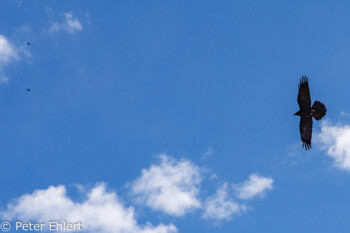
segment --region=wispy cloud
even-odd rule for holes
[[[47,223],[53,220],[70,222],[74,223],[81,222],[84,232],[119,233],[173,233],[178,231],[173,224],[167,225],[162,225],[154,226],[149,223],[145,225],[139,225],[135,218],[134,207],[125,207],[121,202],[115,192],[107,192],[105,184],[99,184],[87,192],[83,202],[75,202],[70,198],[67,195],[65,186],[52,186],[44,190],[37,190],[30,194],[26,194],[11,202],[8,206],[6,210],[0,213],[1,217],[8,220],[35,221],[43,223]]]
[[[349,117],[350,115],[350,114],[344,111],[341,111],[340,114],[342,117]]]
[[[202,159],[208,159],[208,157],[214,154],[214,151],[212,147],[210,146],[209,145],[206,149],[206,150],[203,154]]]
[[[9,77],[3,74],[1,75],[0,76],[0,83],[4,83],[2,84],[7,83],[8,83],[9,79]]]
[[[59,32],[57,31],[63,30],[67,31],[67,32],[72,34],[76,32],[84,30],[82,25],[78,19],[73,17],[73,13],[72,12],[68,12],[64,14],[64,19],[62,23],[54,22],[52,24],[49,30],[50,33]]]
[[[250,174],[249,179],[240,184],[236,185],[234,185],[235,188],[238,193],[238,198],[242,199],[247,200],[254,198],[258,196],[263,196],[267,190],[272,190],[273,188],[273,179],[268,177],[264,177],[257,174]]]
[[[244,212],[245,208],[245,205],[242,205],[234,201],[229,193],[228,188],[228,184],[224,183],[217,191],[214,195],[208,198],[207,199],[204,204],[204,212],[203,217],[205,218],[217,220],[230,220],[233,214],[240,214],[243,209]]]
[[[21,7],[23,2],[22,0],[7,0],[7,2],[9,2],[18,6],[19,7]]]
[[[139,200],[142,200],[146,205],[155,210],[159,210],[171,215],[180,216],[184,215],[188,211],[197,208],[201,206],[200,202],[198,198],[199,186],[201,179],[200,171],[199,167],[187,160],[183,159],[177,161],[173,158],[166,155],[160,155],[160,164],[154,164],[148,169],[142,170],[141,176],[132,184],[132,193],[137,196]]]
[[[334,161],[334,166],[340,169],[345,170],[350,172],[350,125],[344,124],[343,126],[342,124],[332,125],[328,119],[322,122],[321,128],[321,132],[315,135],[316,142],[321,144],[322,148],[327,151],[327,155],[331,157]]]

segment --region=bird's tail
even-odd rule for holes
[[[313,117],[317,120],[319,120],[323,118],[326,114],[327,110],[324,104],[318,101],[315,101],[311,109],[311,110],[315,110],[314,111]]]

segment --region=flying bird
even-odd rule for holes
[[[308,77],[303,75],[298,86],[298,96],[297,101],[299,105],[300,110],[293,115],[300,116],[300,122],[299,126],[302,144],[302,146],[306,151],[312,148],[311,144],[313,120],[312,117],[314,117],[317,121],[323,118],[326,114],[327,110],[324,104],[316,100],[311,107],[311,100],[309,88]]]
[[[31,45],[31,43],[29,42],[27,42],[27,45]]]
[[[28,88],[26,90],[29,92],[32,90]]]

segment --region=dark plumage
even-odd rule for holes
[[[313,120],[312,117],[314,117],[317,121],[323,118],[326,114],[327,110],[324,104],[316,100],[311,107],[311,100],[309,88],[308,77],[304,76],[303,75],[298,86],[298,99],[297,99],[299,106],[300,110],[293,115],[300,116],[300,126],[299,124],[301,138],[302,142],[302,147],[308,150],[312,148],[311,144]]]
[[[29,42],[27,42],[27,45],[31,45],[31,43]]]
[[[26,90],[29,92],[32,90],[28,88]]]

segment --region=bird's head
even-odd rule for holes
[[[299,116],[300,116],[300,111],[299,111],[294,114],[294,115]]]

